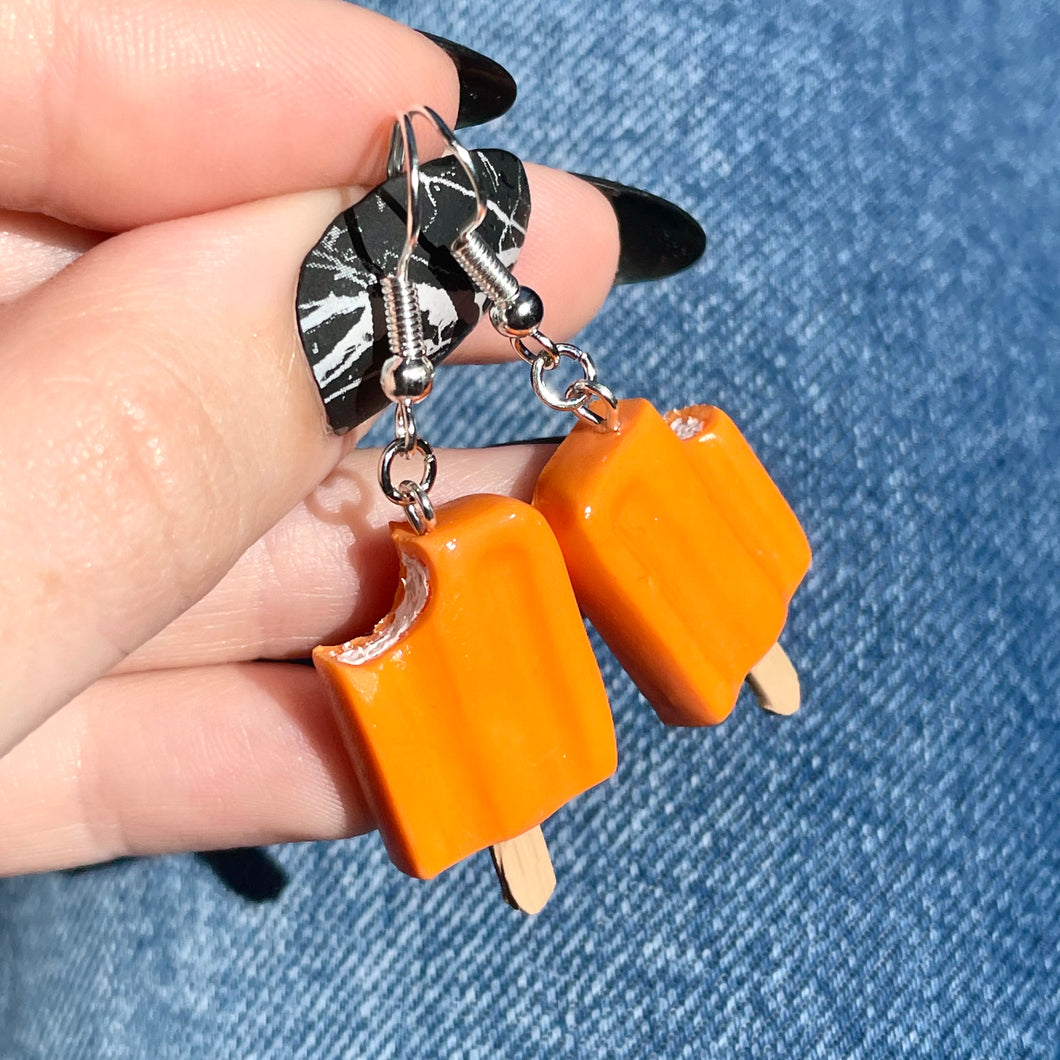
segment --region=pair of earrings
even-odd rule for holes
[[[580,616],[584,611],[665,724],[715,725],[728,715],[746,678],[767,710],[791,714],[799,705],[798,676],[777,642],[792,595],[811,563],[809,548],[798,521],[731,420],[715,407],[696,406],[662,416],[645,400],[616,400],[587,352],[544,334],[542,300],[511,275],[530,209],[519,160],[502,152],[468,152],[433,110],[422,108],[399,117],[391,142],[388,182],[333,223],[306,260],[299,289],[299,322],[306,349],[334,430],[369,408],[394,404],[396,435],[382,453],[379,478],[385,495],[404,510],[409,525],[391,524],[402,576],[393,610],[366,636],[314,651],[314,661],[332,694],[356,770],[391,858],[404,872],[427,879],[476,851],[490,847],[506,899],[530,913],[544,906],[556,882],[539,824],[567,801],[610,776],[617,764],[614,731],[607,696]],[[417,432],[415,408],[430,392],[434,366],[487,309],[493,325],[529,364],[533,391],[549,408],[573,413],[579,421],[542,471],[531,506],[505,497],[471,496],[434,508],[428,496],[438,470],[433,451]],[[447,158],[420,165],[412,121],[427,117],[446,142]],[[567,359],[580,369],[580,377],[559,390],[549,377]],[[395,481],[396,462],[417,461],[421,474]]]

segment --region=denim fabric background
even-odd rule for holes
[[[1060,17],[1055,4],[826,2],[758,4],[556,0],[379,3],[380,11],[493,54],[517,75],[522,93],[512,114],[465,141],[648,187],[686,206],[706,227],[711,247],[698,268],[662,284],[617,290],[584,338],[618,391],[669,405],[710,399],[735,417],[801,516],[815,549],[814,570],[796,598],[785,642],[804,675],[804,710],[791,721],[764,716],[745,693],[731,719],[713,731],[665,730],[605,653],[622,760],[616,779],[564,808],[547,826],[561,882],[548,910],[531,922],[500,904],[486,854],[424,885],[390,868],[377,837],[270,850],[289,882],[273,902],[239,898],[194,856],[127,862],[89,872],[0,881],[0,1057],[6,1058],[367,1057],[1060,1056],[1060,733],[1058,727],[1060,471]],[[566,429],[527,399],[523,369],[451,370],[432,405],[431,439],[470,445]]]

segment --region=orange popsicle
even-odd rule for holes
[[[559,539],[580,605],[664,722],[679,725],[717,724],[728,715],[749,672],[771,651],[785,622],[790,597],[808,567],[811,554],[801,527],[744,439],[725,415],[704,405],[671,415],[683,441],[647,401],[635,399],[619,402],[617,429],[607,430],[580,421],[543,470],[533,499]]]
[[[436,528],[421,537],[399,523],[391,528],[402,562],[402,582],[393,610],[369,636],[314,651],[314,662],[330,688],[358,774],[393,862],[408,874],[428,879],[470,854],[526,833],[579,793],[609,777],[617,762],[610,707],[558,547],[542,515],[526,504],[501,496],[472,496],[438,507]]]

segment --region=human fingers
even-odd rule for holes
[[[415,31],[340,0],[217,0],[208,4],[176,0],[20,0],[0,17],[0,51],[4,56],[4,75],[0,82],[0,207],[44,213],[91,228],[113,231],[303,189],[374,183],[381,175],[389,123],[395,113],[427,101],[452,123],[457,115],[459,90],[456,66],[442,49]]]
[[[617,223],[620,248],[614,284],[626,284],[665,278],[690,266],[703,254],[707,237],[697,221],[675,204],[646,191],[603,178],[582,175],[582,179],[600,190],[613,210]],[[0,210],[0,304],[14,299],[54,274],[104,237],[100,234],[65,224],[44,216]],[[506,75],[482,56],[472,65],[482,73],[472,77],[463,63],[460,116],[468,111],[468,120],[480,116],[492,95],[486,89],[466,98],[464,81],[492,83]],[[540,246],[563,246],[562,240],[548,240],[542,234],[549,226],[546,216],[531,232],[529,257],[532,263]],[[599,211],[599,199],[585,198],[580,186],[567,181],[564,188],[592,212]],[[585,228],[605,235],[609,229],[607,223]],[[536,178],[540,184],[547,181],[547,170]],[[555,212],[560,220],[569,210]],[[557,225],[557,232],[564,235],[563,225]],[[446,41],[450,49],[458,47]]]
[[[375,825],[351,769],[320,681],[312,670],[292,664],[260,663],[109,677],[99,681],[0,760],[0,876],[106,861],[115,857],[309,839],[335,838],[367,831]]]
[[[64,223],[43,215],[0,210],[0,306],[13,301],[47,280],[77,259],[84,252],[102,240],[102,235]]]
[[[212,591],[124,661],[117,671],[126,672],[260,659],[278,659],[306,656],[318,643],[339,643],[370,628],[392,606],[397,580],[397,559],[387,524],[402,517],[400,511],[383,496],[377,484],[378,450],[355,450],[345,457],[334,473],[247,551]],[[436,450],[440,472],[431,496],[436,505],[454,497],[479,493],[505,494],[529,501],[537,478],[556,445],[541,443],[472,450]]]
[[[335,465],[343,446],[324,432],[320,404],[298,341],[292,307],[301,258],[346,201],[336,192],[316,192],[260,202],[135,230],[105,241],[50,281],[6,308],[0,318],[0,385],[7,402],[0,435],[0,657],[6,679],[0,691],[0,751],[14,742],[206,593],[247,547],[311,490]],[[594,214],[576,204],[599,193],[573,177],[553,176],[579,185],[563,233],[586,281],[568,294],[564,324],[577,328],[590,317],[616,261],[592,251]],[[552,254],[539,254],[540,276],[528,266],[524,278],[544,294],[552,290]],[[548,216],[548,182],[532,193]]]
[[[568,336],[588,318],[587,307],[600,307],[610,290],[612,277],[607,270],[620,256],[620,235],[615,214],[607,200],[584,181],[540,165],[526,164],[532,194],[534,212],[517,271],[520,277],[531,277],[540,285],[547,312],[543,327]],[[42,215],[0,210],[0,306],[35,288],[101,241],[102,235]],[[508,353],[507,345],[485,320],[455,353],[454,362],[487,361]],[[625,238],[644,238],[627,224]],[[599,262],[599,267],[586,268],[586,262]]]

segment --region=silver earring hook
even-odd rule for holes
[[[408,279],[408,263],[419,241],[422,218],[420,196],[420,181],[421,175],[417,145],[410,115],[406,114],[397,119],[392,130],[388,156],[388,177],[394,177],[404,169],[406,176],[406,239],[399,255],[395,273],[405,283]]]
[[[416,202],[409,212],[415,212],[417,225],[416,239],[419,234],[419,164],[412,124],[413,117],[422,117],[431,122],[446,144],[446,152],[454,157],[468,178],[475,201],[475,212],[461,227],[454,242],[462,242],[482,224],[487,212],[487,203],[483,193],[475,161],[468,149],[460,142],[447,124],[433,108],[425,105],[408,110],[396,120],[391,135],[388,156],[387,172],[390,179],[406,168],[409,173],[410,197],[415,183]],[[411,175],[415,170],[415,179]]]
[[[379,469],[379,481],[384,493],[392,502],[401,506],[414,530],[419,534],[427,533],[435,524],[434,510],[428,495],[436,474],[436,459],[430,445],[418,434],[413,406],[428,397],[432,387],[434,370],[425,347],[417,288],[409,279],[409,263],[419,241],[422,223],[421,202],[421,170],[411,113],[399,116],[392,130],[388,154],[388,178],[404,170],[406,175],[406,229],[405,240],[392,274],[381,278],[390,354],[380,370],[380,386],[395,410],[395,438],[383,449]],[[392,463],[398,456],[408,461],[418,453],[424,462],[419,481],[406,478],[395,484]]]

